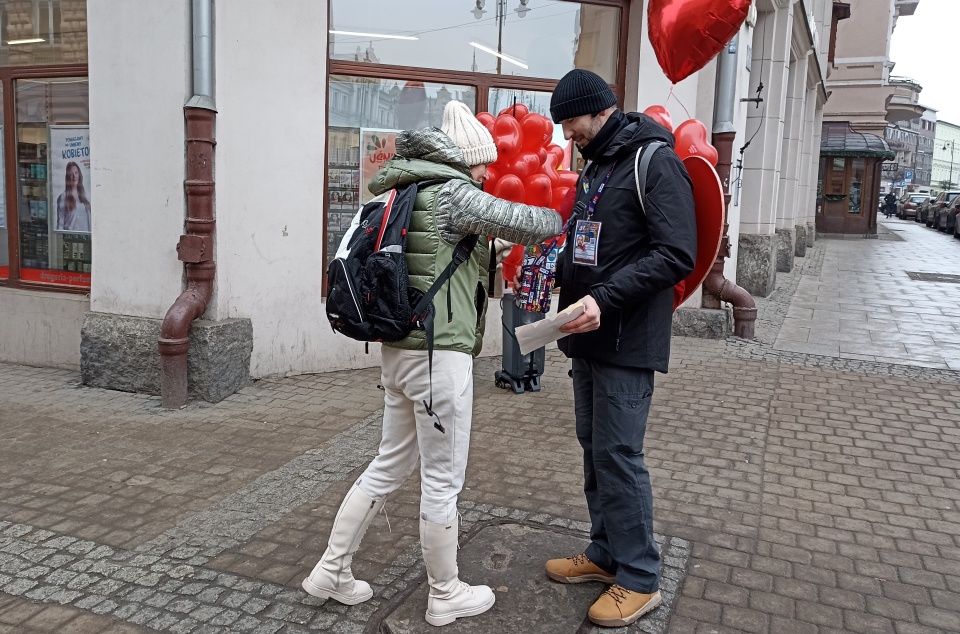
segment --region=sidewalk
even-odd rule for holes
[[[891,357],[852,358],[841,350],[796,350],[785,331],[819,332],[815,307],[810,326],[795,325],[806,302],[819,303],[841,283],[837,298],[885,299],[899,270],[938,272],[960,260],[960,242],[905,226],[904,240],[819,241],[791,274],[779,274],[777,293],[761,303],[757,342],[676,339],[670,375],[659,376],[646,442],[656,498],[657,532],[663,541],[665,605],[624,632],[925,633],[960,631],[960,409],[955,400],[960,373],[906,344]],[[376,450],[382,398],[375,369],[259,381],[218,405],[195,404],[174,413],[159,409],[157,398],[82,388],[71,372],[0,365],[0,633],[243,632],[439,632],[423,621],[417,521],[419,482],[416,475],[387,502],[387,514],[376,517],[354,562],[355,573],[374,584],[375,599],[351,608],[308,598],[298,587],[321,553],[339,501]],[[581,619],[601,587],[585,584],[576,595],[536,574],[500,575],[505,570],[536,570],[545,548],[577,543],[588,530],[567,360],[550,352],[541,393],[516,396],[492,385],[500,359],[477,360],[473,446],[461,508],[467,540],[461,551],[462,575],[471,583],[503,578],[494,610],[442,630],[509,633],[521,621],[515,597],[528,592],[565,609],[530,632],[590,632]],[[957,285],[904,281],[903,288],[925,289],[894,314],[929,301],[945,318],[960,310]],[[960,336],[942,332],[945,343],[960,346]],[[906,317],[895,330],[912,337]],[[842,334],[846,302],[838,300]]]

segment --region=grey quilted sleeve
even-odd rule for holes
[[[438,193],[436,211],[438,225],[445,234],[464,235],[474,234],[499,238],[513,243],[526,245],[538,243],[559,234],[563,228],[559,214],[548,208],[532,206],[500,199],[484,192],[467,181],[452,180],[443,185]]]

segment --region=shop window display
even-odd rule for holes
[[[85,78],[22,80],[16,81],[17,103],[17,170],[21,281],[80,286],[90,286],[92,219],[93,215],[88,112],[88,84]]]

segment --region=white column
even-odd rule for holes
[[[331,332],[321,300],[321,286],[324,273],[323,208],[327,114],[326,94],[327,2],[288,0],[282,6],[260,0],[233,0],[217,3],[217,100],[218,106],[216,176],[217,251],[218,271],[215,303],[209,311],[215,320],[236,317],[252,319],[254,339],[250,373],[254,376],[327,370],[378,363],[378,356],[364,355],[363,346]]]
[[[788,90],[788,100],[785,117],[784,141],[781,165],[781,190],[778,209],[777,228],[793,230],[796,224],[797,202],[802,146],[802,137],[804,124],[807,68],[807,59],[805,55],[791,63]]]
[[[753,96],[760,81],[764,84],[763,96],[765,103],[761,108],[748,110],[747,131],[752,135],[755,130],[756,135],[744,155],[743,200],[741,215],[741,233],[760,235],[772,235],[775,231],[779,196],[780,163],[786,100],[789,55],[793,18],[793,5],[789,4],[784,8],[760,14],[758,24],[754,31],[753,55],[750,88]]]

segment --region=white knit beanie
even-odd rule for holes
[[[460,149],[467,165],[471,167],[482,164],[489,164],[497,161],[497,148],[490,133],[474,115],[466,105],[458,101],[451,101],[446,104],[443,114],[443,121],[441,129]]]

